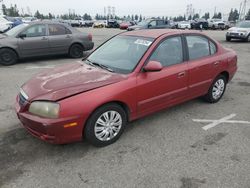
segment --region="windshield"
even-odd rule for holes
[[[243,28],[250,28],[250,22],[238,22],[240,23],[236,24],[236,27]]]
[[[107,42],[90,55],[87,60],[93,63],[97,63],[107,67],[111,69],[115,72],[126,74],[131,73],[137,65],[139,61],[147,50],[153,41],[153,39],[152,38],[148,38],[132,36],[117,36]]]
[[[19,32],[21,31],[27,26],[29,25],[27,24],[21,24],[11,29],[5,33],[6,35],[10,36],[14,36],[14,38],[17,34],[21,33]]]
[[[139,26],[143,26],[148,25],[149,21],[147,20],[145,20],[138,23]]]

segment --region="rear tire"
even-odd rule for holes
[[[127,123],[127,115],[125,111],[124,111],[122,107],[115,103],[111,103],[101,107],[94,112],[86,123],[84,131],[84,136],[87,140],[90,143],[95,146],[99,147],[103,147],[111,144],[118,140],[119,138],[122,134],[124,130]]]
[[[79,44],[74,44],[70,47],[69,52],[69,56],[72,58],[79,58],[83,57],[83,47]]]
[[[227,81],[226,77],[223,75],[219,75],[213,82],[209,89],[208,93],[204,96],[204,98],[207,102],[211,103],[215,103],[219,102],[219,101],[222,97],[223,96],[226,89]]]
[[[16,53],[16,52],[11,49],[5,48],[1,49],[0,50],[0,64],[5,65],[3,66],[8,66],[13,65],[17,63],[18,57]]]
[[[250,33],[247,38],[246,37],[245,42],[250,42]]]
[[[231,41],[231,37],[226,37],[226,41],[230,42]]]

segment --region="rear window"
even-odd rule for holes
[[[71,31],[69,29],[62,25],[56,24],[50,24],[49,27],[49,34],[53,36],[54,35],[62,35],[71,34]]]
[[[208,56],[210,55],[210,51],[209,42],[207,38],[200,36],[188,36],[186,37],[188,48],[189,56],[189,60],[193,60]]]

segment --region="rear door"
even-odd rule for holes
[[[50,54],[63,54],[68,53],[69,48],[73,39],[72,33],[68,28],[61,24],[50,24],[48,25],[49,35],[49,48]]]
[[[21,33],[18,35],[26,35],[26,37],[20,38],[18,38],[18,45],[21,56],[22,57],[27,57],[36,56],[47,55],[49,51],[49,49],[48,51],[49,45],[47,33],[47,28],[45,24],[35,24],[37,25],[32,25],[25,30]]]
[[[186,35],[186,42],[189,59],[188,65],[189,81],[189,93],[190,97],[200,96],[206,94],[212,82],[217,71],[216,69],[218,65],[216,59],[211,58],[212,55],[216,53],[217,49],[216,50],[216,45],[212,43],[209,39],[204,36],[200,35],[193,34],[191,35]]]
[[[168,38],[161,42],[160,44],[153,53],[148,61],[157,61],[161,63],[164,67],[161,71],[157,72],[140,72],[137,78],[137,104],[139,117],[155,111],[180,102],[185,100],[187,95],[188,83],[187,63],[184,59],[182,36],[173,36],[175,37]]]

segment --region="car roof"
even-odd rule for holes
[[[44,20],[42,21],[36,21],[30,22],[27,24],[31,25],[42,24],[58,24],[65,25],[65,24],[58,21]]]
[[[120,35],[127,36],[136,36],[143,37],[154,38],[154,39],[166,34],[172,35],[179,34],[189,33],[190,34],[203,34],[199,31],[188,31],[184,30],[168,29],[146,29],[142,30],[138,30],[126,32],[120,34]]]

